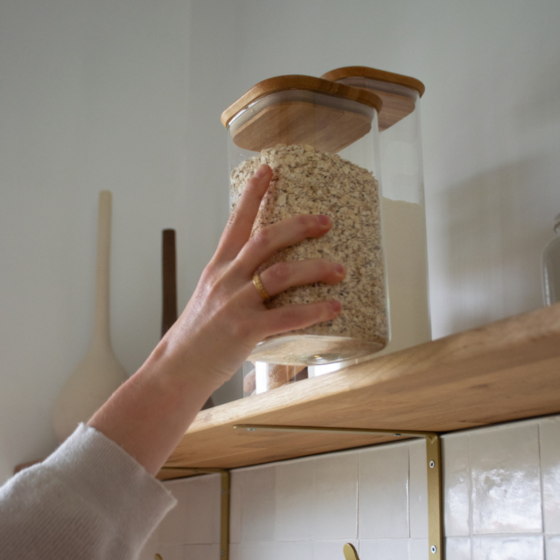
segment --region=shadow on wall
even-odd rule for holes
[[[548,208],[545,195],[547,186],[537,184],[545,157],[522,160],[475,176],[468,180],[450,187],[441,195],[440,208],[446,211],[447,216],[442,216],[444,236],[442,243],[448,293],[445,302],[448,306],[448,332],[457,332],[542,306],[540,253],[550,237],[555,208]]]

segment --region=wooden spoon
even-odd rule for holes
[[[167,229],[162,231],[162,314],[161,337],[163,337],[169,329],[176,321],[178,316],[177,307],[177,287],[176,264],[176,239],[175,230],[171,229]],[[203,410],[214,406],[212,398],[210,396],[202,408]]]
[[[94,326],[91,344],[85,356],[65,383],[54,407],[53,420],[54,427],[59,443],[63,441],[73,432],[80,422],[87,422],[108,398],[129,376],[117,359],[113,351],[110,339],[110,253],[112,196],[110,191],[100,191],[99,202],[95,300]]]

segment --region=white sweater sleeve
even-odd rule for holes
[[[170,509],[176,505],[176,500],[164,486],[150,475],[139,463],[114,442],[96,430],[81,424],[71,436],[50,456],[40,464],[26,469],[10,479],[0,490],[0,557],[22,560],[131,560],[136,558],[148,537]]]

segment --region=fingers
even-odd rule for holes
[[[336,301],[329,301],[302,305],[287,306],[268,311],[263,314],[263,321],[267,322],[262,326],[266,337],[281,333],[305,328],[317,323],[327,321],[333,319],[338,316],[341,310],[341,304]]]
[[[346,275],[346,269],[340,264],[336,263],[332,263],[323,259],[311,259],[309,260],[280,262],[270,267],[260,274],[261,281],[267,293],[271,296],[281,293],[291,287],[321,282],[328,284],[334,284],[343,280]],[[261,298],[254,286],[248,286],[252,294],[256,301],[260,300]]]
[[[216,259],[233,260],[249,240],[254,222],[261,202],[269,186],[272,175],[272,169],[263,163],[248,182],[243,191],[236,207],[230,218],[222,236],[216,252]]]
[[[250,275],[264,262],[281,249],[294,245],[308,238],[315,238],[320,237],[329,231],[332,226],[332,222],[328,216],[318,215],[299,215],[271,225],[258,231],[245,245],[239,253],[238,258],[239,265]]]

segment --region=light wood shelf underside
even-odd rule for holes
[[[284,386],[270,392],[201,411],[167,462],[165,467],[235,468],[385,442],[392,438],[356,435],[237,431],[232,428],[237,424],[279,424],[429,431],[442,433],[560,412],[560,304],[524,314],[356,365],[334,373]],[[165,469],[157,477],[163,479],[185,476],[186,472]]]

